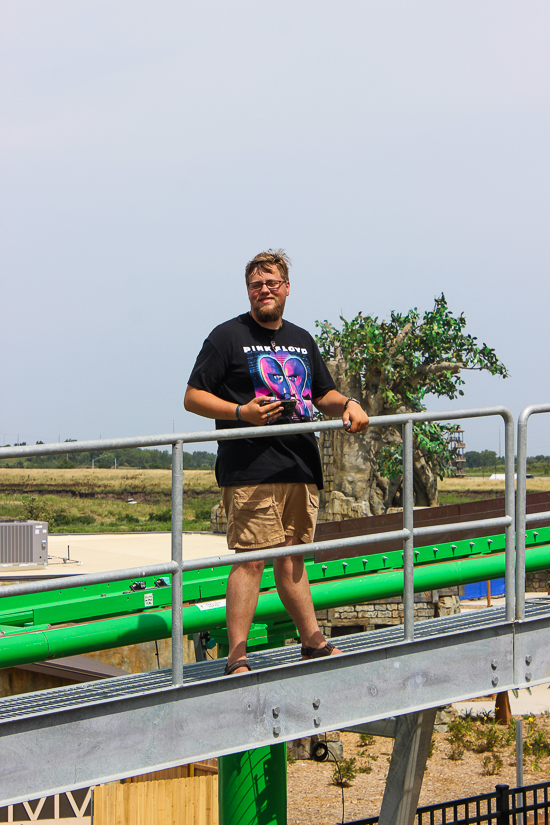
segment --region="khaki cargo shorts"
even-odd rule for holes
[[[275,483],[269,484],[222,487],[222,497],[228,521],[227,536],[228,548],[240,551],[266,548],[284,543],[285,537],[296,536],[301,542],[308,543],[313,541],[318,509],[318,491],[316,485],[300,483]]]

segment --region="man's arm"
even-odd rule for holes
[[[236,404],[222,399],[209,392],[195,388],[188,384],[184,399],[184,406],[187,411],[212,419],[237,421]],[[260,407],[261,400],[268,400],[270,396],[259,396],[254,398],[246,404],[241,406],[240,415],[242,421],[259,426],[274,422],[282,414],[282,406],[279,400]],[[267,416],[269,412],[269,420]]]
[[[341,415],[346,431],[350,433],[358,433],[368,428],[369,420],[368,416],[357,401],[350,400],[344,411],[348,398],[340,393],[336,390],[330,390],[323,396],[312,401],[316,407],[324,414],[330,417],[336,417]]]

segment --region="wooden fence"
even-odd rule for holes
[[[93,802],[92,825],[218,825],[218,775],[211,774],[206,776],[95,786],[93,793]]]
[[[168,769],[131,777],[121,780],[124,783],[134,783],[148,781],[162,780],[204,776],[218,773],[217,759],[208,759],[201,762],[187,764]]]

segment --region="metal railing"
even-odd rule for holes
[[[525,617],[525,550],[526,528],[527,523],[535,523],[550,518],[550,513],[546,512],[527,515],[526,508],[527,435],[528,425],[530,415],[550,412],[550,404],[530,405],[520,413],[518,420],[517,484],[516,515],[517,532],[516,543],[516,617],[519,621],[523,621]]]
[[[462,532],[481,527],[505,528],[506,621],[513,621],[515,606],[514,580],[515,574],[514,530],[514,421],[511,412],[504,406],[443,412],[425,412],[372,417],[370,427],[387,426],[402,428],[403,446],[403,529],[395,531],[288,547],[282,547],[239,553],[238,562],[266,560],[284,556],[300,555],[377,543],[390,539],[403,538],[404,600],[404,637],[407,642],[414,640],[414,539],[446,533],[452,528]],[[429,421],[445,421],[490,416],[502,416],[505,426],[505,516],[436,526],[414,528],[413,505],[413,424]],[[183,667],[182,576],[184,572],[234,564],[235,556],[231,554],[194,560],[183,560],[182,548],[183,500],[183,444],[246,438],[256,438],[344,429],[342,420],[285,425],[278,425],[150,436],[10,447],[0,447],[0,459],[89,451],[103,451],[129,447],[172,446],[172,487],[171,562],[121,570],[0,587],[0,597],[48,591],[77,586],[85,586],[128,578],[172,573],[172,684],[177,687],[183,683]]]
[[[527,786],[512,788],[505,784],[495,785],[495,792],[468,797],[436,804],[419,807],[416,812],[415,819],[416,825],[525,825],[529,822],[536,824],[550,823],[550,781]],[[378,825],[379,815],[358,820],[348,821],[345,825]]]

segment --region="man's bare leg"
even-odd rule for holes
[[[325,646],[326,641],[319,628],[314,609],[309,582],[304,564],[303,556],[292,556],[273,559],[274,573],[278,592],[282,602],[297,627],[302,645],[319,649]],[[282,546],[293,546],[303,543],[295,537],[287,537]],[[331,655],[342,653],[336,647]]]
[[[246,658],[246,645],[251,625],[257,605],[261,578],[265,562],[259,561],[233,565],[228,578],[226,598],[226,617],[229,643],[228,664],[232,664],[239,659]],[[236,674],[246,672],[248,668],[242,667],[233,672]]]
[[[260,583],[265,563],[259,561],[233,565],[228,580],[226,598],[226,615],[229,647],[228,658],[228,665],[246,657],[246,647],[248,636],[258,601]],[[274,574],[278,592],[282,602],[296,625],[303,646],[322,648],[326,643],[317,623],[309,583],[302,556],[274,558]],[[274,546],[293,546],[303,542],[294,537],[287,537],[285,542]],[[248,671],[246,666],[238,669],[233,673],[238,674]],[[331,655],[342,653],[336,647]]]

